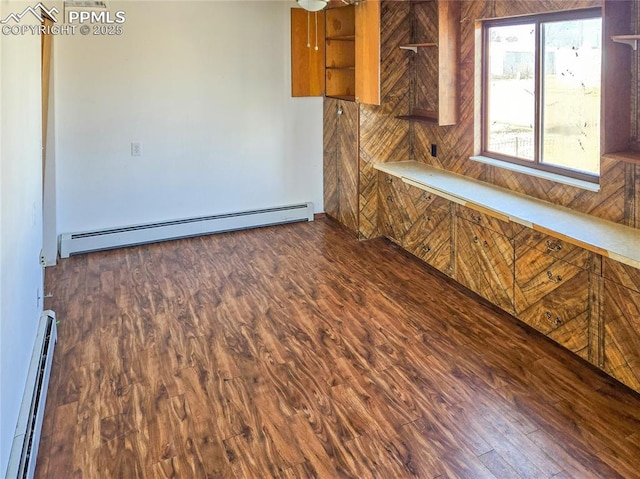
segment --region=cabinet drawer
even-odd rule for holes
[[[613,281],[630,289],[637,292],[640,292],[640,270],[606,257],[603,260],[603,275],[606,280]]]
[[[451,214],[449,208],[433,208],[424,213],[409,227],[405,234],[404,241],[404,248],[427,263],[448,275],[452,274],[451,253]]]
[[[589,338],[590,308],[589,304],[590,280],[589,272],[563,261],[544,256],[545,261],[539,261],[534,268],[530,265],[527,274],[520,274],[523,269],[521,258],[516,258],[516,282],[515,291],[516,313],[518,318],[563,346],[587,360],[591,359],[589,353]]]
[[[506,311],[514,313],[513,301],[514,285],[513,281],[514,253],[513,240],[490,229],[458,217],[456,221],[456,242],[455,279],[459,282]]]
[[[452,202],[444,198],[416,187],[406,184],[406,192],[414,206],[416,210],[422,213],[436,209],[440,209],[448,211],[449,213]]]
[[[468,207],[457,205],[457,209],[456,213],[459,217],[493,231],[512,239],[524,228],[523,226],[509,221],[504,221],[483,212],[478,211]]]
[[[401,245],[403,241],[405,232],[405,225],[404,190],[405,186],[401,179],[381,172],[378,180],[379,190],[379,228],[382,235],[395,242]]]
[[[589,251],[560,239],[554,237],[529,228],[524,228],[516,237],[516,257],[532,256],[541,257],[538,253],[554,258],[563,260],[580,268],[599,274],[599,268],[596,267],[596,255]]]

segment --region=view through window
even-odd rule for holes
[[[483,106],[484,116],[483,155],[597,182],[600,164],[600,123],[601,49],[602,33],[600,9],[592,9],[521,18],[490,21],[484,25],[484,71]]]

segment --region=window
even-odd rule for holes
[[[597,183],[600,167],[600,102],[601,80],[601,47],[602,29],[600,8],[486,21],[483,26],[483,120],[482,155],[489,157]]]

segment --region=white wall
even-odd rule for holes
[[[235,211],[313,200],[316,211],[322,211],[322,99],[291,99],[290,94],[290,43],[289,11],[294,1],[228,1],[132,2],[108,2],[110,10],[125,10],[124,35],[112,37],[74,36],[55,38],[56,166],[58,233],[70,232]],[[141,142],[142,156],[137,158],[130,155],[130,142]]]
[[[23,36],[1,36],[0,41],[0,476],[4,477],[25,385],[29,363],[34,345],[37,325],[42,307],[38,297],[42,295],[42,270],[39,264],[39,254],[42,243],[42,204],[40,70],[40,37],[27,35]],[[1,1],[0,14],[3,18],[10,12],[23,10],[25,3]]]

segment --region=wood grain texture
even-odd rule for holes
[[[409,2],[383,1],[380,6],[380,21],[384,27],[380,32],[380,105],[360,104],[360,189],[359,236],[365,240],[379,236],[378,224],[377,173],[373,167],[374,163],[390,161],[409,157],[410,149],[409,124],[394,118],[408,109],[409,95],[409,78],[406,74],[409,66],[407,57],[399,50],[398,45],[409,40],[408,22]]]
[[[503,477],[503,471],[514,471],[512,477],[626,477],[640,466],[640,397],[496,309],[476,301],[456,285],[382,239],[362,243],[329,219],[75,256],[46,271],[47,306],[58,312],[59,332],[36,477],[119,477],[324,478]]]
[[[640,391],[640,293],[626,288],[610,280],[604,280],[603,312],[604,332],[604,370],[633,389]]]
[[[323,11],[311,13],[299,8],[291,8],[291,63],[292,97],[322,96],[325,90],[324,77],[325,35],[324,30],[325,20]],[[316,38],[318,50],[316,50]]]
[[[455,279],[463,285],[487,299],[507,312],[514,313],[514,245],[513,240],[490,229],[459,217],[456,217],[456,226]]]

